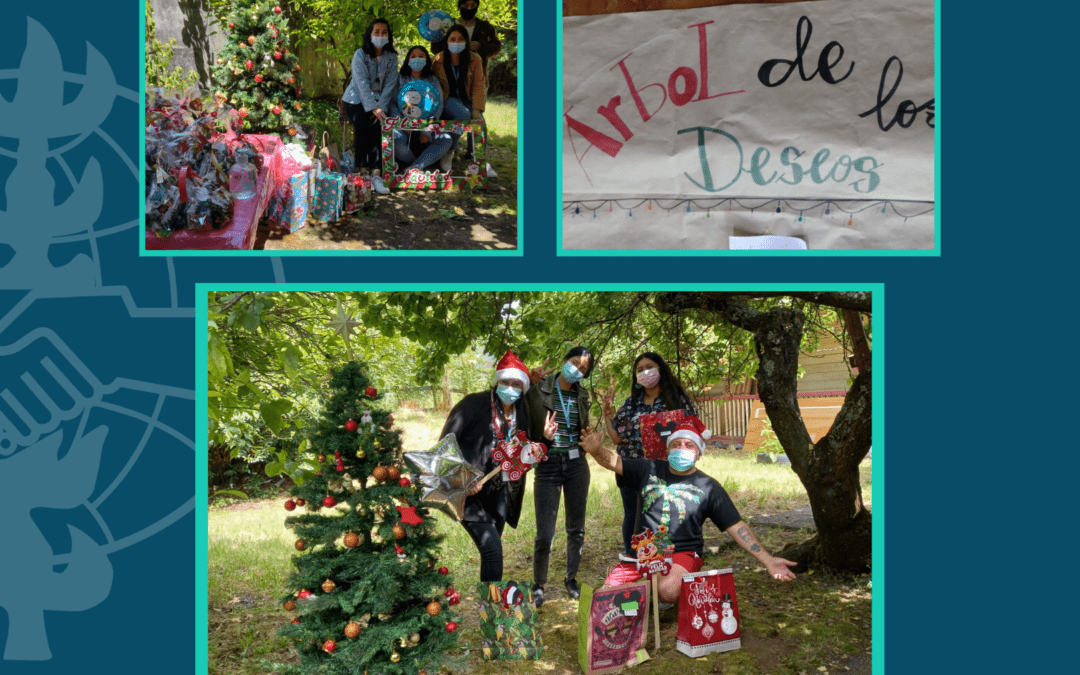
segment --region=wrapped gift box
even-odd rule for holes
[[[315,206],[312,213],[313,217],[329,222],[337,222],[342,209],[344,196],[345,175],[331,171],[324,171],[316,178],[315,187]]]
[[[271,226],[288,227],[290,232],[294,232],[305,226],[308,212],[307,199],[308,192],[307,173],[302,171],[292,175],[283,183],[279,187],[271,201],[268,219]]]
[[[530,602],[532,585],[528,582],[516,582],[511,580],[506,582],[478,583],[477,592],[481,599],[480,617],[481,647],[485,659],[524,659],[539,660],[543,650],[542,638],[538,627],[537,614]]]
[[[684,420],[686,415],[683,409],[644,414],[640,418],[641,439],[644,454],[646,459],[667,459],[667,439],[674,431],[680,422]]]
[[[372,188],[370,180],[367,177],[357,174],[348,175],[345,185],[344,213],[354,213],[365,207],[372,200]]]
[[[692,657],[699,657],[707,653],[727,651],[741,647],[741,631],[732,569],[723,569],[684,574],[680,593],[677,638],[677,650]]]

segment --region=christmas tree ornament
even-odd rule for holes
[[[411,484],[410,480],[406,477],[401,477],[399,480],[399,486],[402,487],[409,487]]]
[[[444,591],[444,595],[449,598],[450,597],[456,592],[452,586],[450,586]]]
[[[281,14],[282,12],[282,10],[280,6],[275,6],[273,12],[274,10],[275,14]]]
[[[395,544],[395,553],[398,559],[403,562],[407,557],[405,552],[403,548]]]
[[[406,531],[401,525],[397,524],[392,527],[392,529],[394,538],[398,540],[403,539],[406,535]]]
[[[364,459],[366,457],[366,453],[364,449],[362,447],[358,449],[356,453],[356,457],[360,459]]]
[[[333,496],[328,495],[323,499],[322,503],[324,507],[331,508],[336,505],[337,501]]]
[[[283,609],[290,612],[294,610],[296,606],[294,600],[287,600],[283,605]]]
[[[246,60],[245,63],[245,67],[249,70],[253,69],[254,63],[250,60]]]
[[[372,470],[372,477],[379,481],[386,480],[388,476],[388,472],[386,468],[380,465]]]
[[[300,623],[300,617],[296,617],[292,619],[290,623],[294,625],[299,625]]]
[[[460,603],[460,592],[455,591],[448,599],[448,603],[451,607]]]
[[[359,424],[355,421],[350,419],[345,423],[345,427],[346,431],[351,432],[355,432]]]
[[[389,428],[393,426],[394,422],[394,418],[392,414],[389,414],[387,418],[387,428]]]
[[[339,450],[340,451],[335,451],[335,459],[341,459],[342,455],[341,451]]]
[[[394,651],[393,651],[390,657],[391,661],[395,663],[399,662],[401,660],[401,656],[396,650]]]
[[[399,645],[403,648],[407,648],[411,646],[407,638],[403,636],[398,641]]]
[[[332,653],[335,651],[337,644],[332,640],[326,640],[322,646],[322,649],[328,653]]]
[[[350,339],[359,323],[353,319],[352,315],[346,313],[342,304],[338,300],[336,316],[330,321],[324,325],[332,329],[344,338],[350,359],[352,358]],[[299,64],[297,64],[297,70],[299,70]]]
[[[298,599],[306,599],[311,597],[312,593],[309,590],[303,589],[297,593]]]
[[[449,571],[447,567],[444,566],[439,568],[438,572],[443,575],[448,575]]]
[[[339,472],[344,472],[345,468],[342,460],[338,458],[335,469]]]
[[[282,57],[282,52],[278,51],[274,51],[274,56],[275,60],[280,60]]]
[[[323,583],[321,587],[325,593],[330,593],[336,588],[336,584],[332,580],[328,578]]]
[[[395,481],[399,479],[400,475],[400,470],[395,466],[389,466],[387,469],[387,474],[389,479]]]
[[[451,633],[455,632],[457,628],[457,623],[452,621],[446,624],[446,632]]]
[[[284,508],[288,511],[292,511],[296,509],[297,503],[292,500],[287,500],[284,504]]]
[[[427,606],[426,610],[429,615],[433,617],[438,615],[442,611],[442,606],[440,602],[432,600]]]
[[[369,397],[369,398],[373,398],[377,397],[377,390],[372,387],[367,387],[365,390],[365,395]]]
[[[306,505],[306,501],[302,498],[297,498],[296,501],[296,505],[301,507]]]
[[[256,42],[256,38],[254,35],[250,35],[247,39],[248,45],[252,45]]]
[[[282,112],[282,108],[279,106],[275,106],[272,110],[272,112],[276,115],[280,115]]]
[[[344,545],[348,548],[353,548],[357,547],[360,543],[360,538],[358,534],[353,532],[348,532],[345,536],[343,541]]]
[[[323,454],[319,454],[317,457],[318,463],[319,463],[321,464],[325,462],[326,458],[327,457]]]
[[[410,635],[409,640],[414,645],[419,643],[421,638],[419,634],[417,633],[412,633],[414,634]]]
[[[257,83],[261,83],[263,79],[263,78],[261,74],[257,74],[256,76],[255,74],[254,81]]]
[[[307,548],[307,543],[302,539],[298,539],[295,543],[295,549],[299,551],[303,551]]]
[[[351,622],[346,626],[344,631],[346,636],[351,639],[358,637],[361,632],[361,628],[359,624],[355,622]]]
[[[231,22],[228,25],[228,26],[230,30],[235,28],[235,23]]]

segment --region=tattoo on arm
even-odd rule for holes
[[[763,550],[761,546],[756,542],[752,533],[747,526],[740,527],[736,533],[743,542],[745,542],[751,552],[757,553]]]

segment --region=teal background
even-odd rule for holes
[[[56,332],[103,381],[127,377],[192,395],[206,372],[195,347],[206,348],[194,284],[223,288],[245,283],[420,284],[498,283],[505,288],[525,281],[574,280],[570,289],[621,282],[651,289],[658,284],[884,284],[888,322],[876,315],[877,385],[878,463],[887,475],[875,481],[875,492],[889,485],[889,509],[876,493],[875,660],[876,673],[1041,672],[1054,669],[1075,621],[1059,619],[1071,588],[1070,530],[1046,527],[1066,512],[1075,443],[1062,443],[1060,427],[1072,400],[1071,275],[1074,242],[1068,153],[1072,113],[1053,82],[1071,74],[1071,60],[1054,51],[1074,22],[1071,10],[1020,7],[1006,3],[947,4],[938,16],[940,31],[938,122],[940,257],[817,257],[689,258],[556,257],[558,194],[557,12],[547,3],[525,0],[530,10],[523,26],[522,172],[523,259],[431,256],[409,260],[394,257],[251,259],[229,257],[139,258],[137,215],[142,191],[123,160],[93,138],[71,152],[77,177],[90,154],[100,161],[106,176],[103,222],[136,224],[97,243],[103,285],[50,300],[27,290],[0,290],[0,345],[9,345],[42,326]],[[112,593],[101,605],[81,613],[47,612],[52,661],[0,663],[0,673],[143,672],[184,675],[205,672],[205,636],[197,607],[205,614],[205,586],[199,587],[197,563],[206,564],[196,536],[205,513],[197,507],[153,537],[111,556],[116,572]],[[59,0],[48,4],[4,3],[0,10],[0,95],[11,100],[10,79],[25,46],[25,15],[29,12],[53,34],[68,72],[83,73],[87,40],[106,56],[123,88],[139,91],[141,4],[132,0],[85,3]],[[199,454],[185,447],[155,442],[145,486],[155,491],[127,499],[131,522],[162,515],[156,501],[168,498],[170,509],[196,493]],[[139,161],[141,104],[119,98],[105,126],[131,160]],[[206,430],[193,402],[182,397],[167,421],[190,440]],[[5,184],[16,163],[0,155],[0,185]],[[54,246],[53,264],[64,263],[68,247]],[[18,364],[2,359],[0,383]],[[117,429],[118,438],[138,437],[140,429]],[[6,228],[34,226],[0,220],[0,241]],[[1034,396],[1024,396],[1017,383],[1033,382]],[[0,137],[16,135],[0,118]],[[6,635],[8,618],[0,611],[0,635]],[[0,269],[11,253],[0,243]],[[1041,587],[1045,576],[1065,590]]]

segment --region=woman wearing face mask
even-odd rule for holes
[[[550,419],[546,425],[542,422],[534,437],[523,393],[529,391],[530,381],[527,369],[517,356],[508,350],[496,366],[495,384],[491,389],[465,396],[451,411],[439,437],[451,434],[455,436],[464,459],[486,475],[496,467],[491,452],[496,445],[516,436],[518,430],[525,430],[529,441],[539,441],[545,432],[554,433],[554,419]],[[519,518],[525,484],[525,477],[515,483],[506,483],[498,472],[466,499],[461,523],[473,540],[480,554],[480,581],[501,581],[503,572],[501,536],[505,523],[515,528]]]
[[[406,167],[399,172],[407,174],[413,169],[424,170],[437,162],[445,155],[452,145],[452,136],[436,127],[430,127],[423,131],[409,132],[398,130],[393,131],[395,157],[399,164]],[[430,56],[424,46],[416,46],[409,49],[406,62],[400,70],[397,88],[399,92],[411,81],[423,81],[429,83],[440,95],[439,107],[426,117],[433,119],[440,119],[448,91],[447,83],[436,76],[432,69]],[[391,105],[391,116],[402,117],[403,113],[399,106],[397,95]]]
[[[576,579],[584,541],[585,512],[590,480],[589,464],[580,446],[581,431],[589,426],[589,398],[587,390],[578,383],[590,374],[594,361],[592,353],[586,347],[576,346],[566,354],[558,374],[541,367],[530,374],[535,386],[530,389],[528,403],[534,426],[534,434],[541,433],[550,441],[547,459],[535,465],[534,497],[536,522],[536,537],[534,541],[534,604],[539,607],[544,602],[544,586],[547,582],[550,553],[559,507],[560,492],[565,494],[567,549],[565,584],[568,594],[576,600],[580,595],[580,587]],[[549,436],[546,429],[536,428],[539,421],[553,414],[556,427]]]
[[[381,139],[380,126],[385,119],[397,92],[397,56],[389,23],[385,19],[375,18],[365,31],[363,46],[356,50],[351,63],[352,71],[350,82],[342,97],[346,115],[354,127],[354,158],[357,174],[371,174],[372,189],[381,194],[389,193],[381,177]]]
[[[448,93],[444,108],[444,118],[457,121],[482,120],[486,102],[486,85],[481,58],[470,51],[468,30],[463,26],[456,24],[447,31],[446,50],[436,54],[432,67],[437,76],[448,83]],[[442,161],[442,170],[449,170],[452,154],[447,152]],[[460,134],[452,134],[453,140],[453,147],[456,147]]]
[[[615,445],[618,455],[625,458],[644,458],[641,438],[640,417],[645,414],[682,409],[688,416],[697,416],[696,409],[677,378],[661,356],[653,352],[646,352],[637,357],[633,365],[630,390],[631,394],[615,413],[613,403],[614,391],[609,392],[602,400],[606,434]],[[624,510],[622,527],[623,549],[619,560],[636,560],[636,553],[631,547],[632,536],[638,531],[637,523],[641,509],[641,492],[629,485],[621,475],[616,475],[616,483],[619,488]]]

